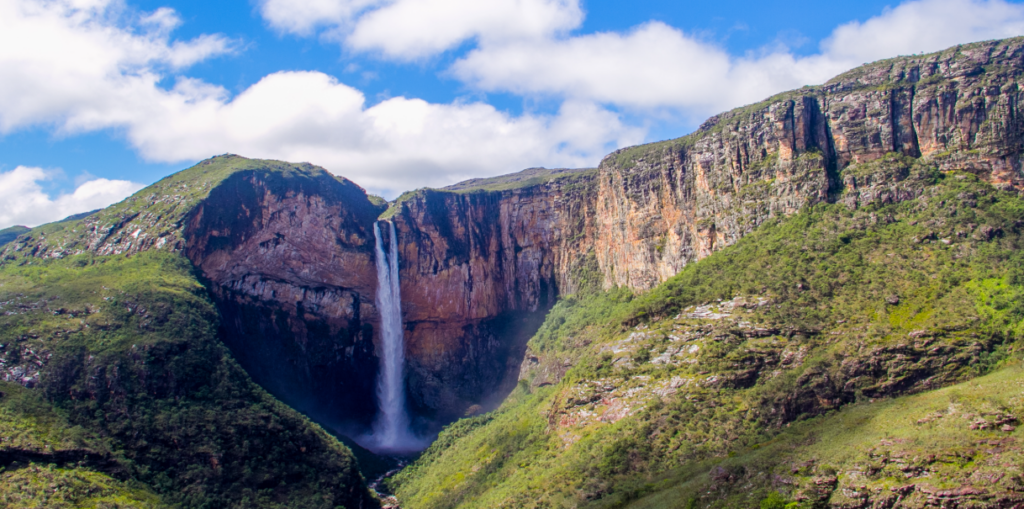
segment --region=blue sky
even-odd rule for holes
[[[1004,0],[942,0],[834,2],[721,0],[714,2],[535,0],[232,0],[221,1],[91,0],[0,0],[0,228],[16,224],[37,224],[112,203],[143,186],[212,155],[230,153],[319,164],[388,199],[410,188],[445,185],[467,178],[507,173],[533,166],[562,167],[594,166],[604,154],[622,146],[685,135],[709,115],[789,89],[820,82],[859,64],[896,55],[938,50],[955,44],[1024,34],[1024,5]]]

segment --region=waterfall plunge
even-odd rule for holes
[[[394,224],[389,222],[389,256],[385,255],[379,221],[374,224],[376,264],[378,283],[376,302],[381,318],[381,354],[377,393],[380,409],[378,420],[374,425],[373,449],[399,452],[420,449],[419,441],[410,434],[408,416],[406,412],[403,375],[404,367],[404,345],[400,295],[398,261],[398,246]]]

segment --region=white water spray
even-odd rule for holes
[[[398,257],[398,246],[394,224],[389,222],[390,257],[385,255],[379,221],[374,226],[378,283],[376,302],[381,318],[381,344],[380,373],[377,390],[380,412],[378,419],[374,426],[373,442],[378,450],[400,451],[415,448],[417,440],[410,435],[408,416],[406,412],[403,377],[404,367],[404,345],[400,295]]]

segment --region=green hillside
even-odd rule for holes
[[[11,227],[0,230],[0,246],[7,244],[19,236],[31,230],[24,226],[13,226]]]
[[[370,507],[373,503],[349,450],[320,428],[255,385],[229,355],[217,336],[218,316],[186,258],[151,250],[130,257],[81,255],[20,266],[10,263],[0,267],[0,381],[0,465],[5,482],[0,484],[0,498],[12,507],[153,507],[164,503],[182,507]]]
[[[0,504],[8,508],[67,508],[90,507],[127,508],[154,508],[167,507],[157,495],[140,483],[121,480],[125,472],[120,463],[113,459],[109,442],[81,427],[73,426],[64,414],[45,401],[37,392],[9,382],[0,382],[0,435],[3,439],[0,451]]]
[[[817,507],[826,501],[845,507],[862,507],[898,496],[913,508],[928,500],[960,499],[960,505],[1013,498],[1022,487],[1016,425],[1024,408],[1019,367],[1008,367],[991,376],[937,392],[927,392],[1015,364],[1024,313],[1023,201],[1015,193],[999,191],[969,174],[942,174],[918,161],[894,156],[873,164],[849,167],[846,172],[901,174],[921,198],[896,204],[818,205],[789,218],[768,222],[732,246],[690,266],[655,290],[637,297],[625,289],[580,294],[560,301],[530,344],[519,387],[496,412],[452,424],[420,459],[392,481],[403,507]]]
[[[537,186],[555,180],[567,178],[593,177],[597,173],[596,169],[562,169],[530,168],[519,172],[495,177],[471,179],[445,187],[443,190],[458,192],[489,191],[500,191]]]

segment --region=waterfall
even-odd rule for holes
[[[378,283],[376,302],[381,318],[381,342],[380,375],[378,379],[377,393],[380,409],[378,420],[374,425],[374,434],[373,441],[380,450],[401,450],[413,446],[416,441],[409,435],[409,420],[406,413],[403,375],[404,367],[404,345],[400,295],[398,256],[398,246],[394,224],[389,222],[390,257],[385,255],[379,220],[374,224],[376,264]]]

